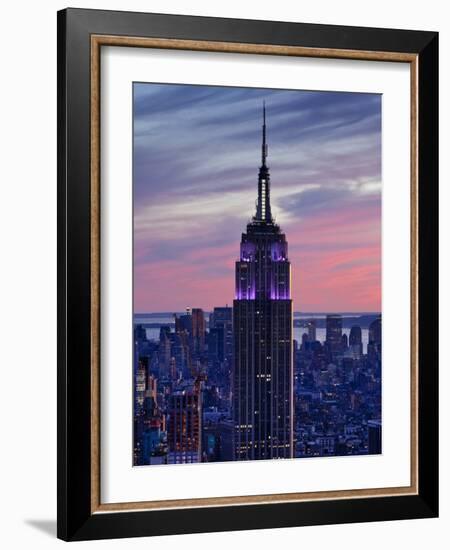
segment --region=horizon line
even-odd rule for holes
[[[336,311],[301,311],[297,310],[292,313],[310,314],[314,315],[321,314],[372,314],[382,315],[381,311],[344,311],[340,310]],[[192,307],[178,310],[154,311],[147,311],[133,312],[133,315],[158,314],[172,314],[185,313],[188,309],[192,311],[192,309],[202,309],[204,312],[209,313],[213,312],[213,310]],[[232,308],[232,305],[226,305],[224,306],[214,306],[215,308],[219,308],[228,307]]]

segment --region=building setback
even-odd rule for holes
[[[292,333],[293,317],[290,290],[291,267],[288,258],[288,246],[285,235],[272,218],[270,200],[270,173],[266,163],[267,157],[265,107],[263,107],[262,160],[258,178],[258,196],[256,213],[241,238],[240,257],[236,264],[235,299],[233,305],[234,357],[233,366],[232,410],[234,426],[233,448],[235,460],[249,460],[293,457],[293,362]]]

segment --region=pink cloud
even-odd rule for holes
[[[380,208],[376,205],[362,209],[348,208],[335,212],[312,216],[286,224],[285,230],[289,244],[289,253],[292,266],[292,295],[295,310],[310,311],[381,311],[381,221]],[[179,259],[152,259],[151,248],[149,253],[150,261],[135,266],[135,291],[134,298],[136,311],[179,311],[188,306],[209,310],[218,305],[231,304],[234,297],[234,264],[239,254],[239,242],[218,247],[207,246],[193,247]],[[143,257],[142,249],[138,254],[139,258]]]

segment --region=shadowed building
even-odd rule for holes
[[[381,454],[382,450],[382,425],[380,420],[370,420],[368,423],[368,454]]]
[[[349,346],[351,351],[353,355],[357,358],[361,357],[363,352],[362,337],[362,331],[360,326],[352,326],[350,331],[349,340]]]
[[[368,356],[371,361],[378,361],[381,365],[382,341],[382,325],[381,316],[372,322],[369,326]]]
[[[290,295],[290,283],[291,269],[288,257],[288,247],[285,235],[275,223],[271,213],[270,196],[270,174],[266,163],[267,155],[265,113],[264,107],[263,116],[262,163],[259,170],[257,207],[255,215],[242,235],[240,249],[240,258],[236,263],[235,297],[233,309],[234,350],[233,383],[234,458],[238,460],[289,458],[293,456],[293,396],[292,301]]]
[[[204,353],[205,349],[205,343],[206,325],[204,313],[202,309],[198,308],[192,308],[192,333],[193,347],[194,355],[197,357]]]
[[[341,352],[342,350],[342,316],[338,314],[329,314],[326,318],[326,342],[329,350],[332,356]]]
[[[220,361],[228,361],[230,364],[232,360],[233,341],[232,318],[232,308],[227,306],[225,307],[215,307],[213,312],[210,316],[210,328],[219,330],[221,339],[218,345],[218,353]]]
[[[382,330],[381,317],[379,317],[376,319],[370,324],[369,329],[369,342],[370,344],[374,344],[380,347],[381,347],[382,337]]]
[[[307,322],[308,336],[308,342],[312,342],[316,341],[316,321],[315,319],[311,319]]]

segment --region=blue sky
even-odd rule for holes
[[[135,218],[135,311],[178,311],[188,306],[208,308],[233,301],[234,262],[237,258],[241,233],[254,212],[258,169],[260,161],[262,102],[266,101],[272,204],[272,211],[288,238],[290,259],[293,267],[294,309],[306,311],[369,311],[381,308],[381,95],[366,94],[134,83],[134,196]]]

